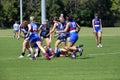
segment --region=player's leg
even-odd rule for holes
[[[78,34],[71,34],[68,42],[68,49],[71,50],[76,51],[77,47],[75,46],[73,46],[76,42],[78,39]]]
[[[41,36],[40,39],[42,46],[43,44],[44,38]]]
[[[36,48],[35,51],[35,57],[37,57],[38,56],[39,48]]]
[[[69,55],[68,54],[68,50],[64,49],[60,49],[60,54],[61,52],[60,56],[63,57],[68,57]]]
[[[23,58],[25,54],[26,46],[28,43],[28,38],[27,38],[23,41],[22,48],[22,52],[20,57],[18,58]]]
[[[35,58],[38,56],[39,52],[39,48],[37,44],[35,43],[33,47],[35,50]]]
[[[99,47],[102,47],[101,40],[102,42],[102,32],[98,32],[98,36],[99,42]]]
[[[50,48],[50,45],[51,43],[49,38],[46,38],[46,43],[49,48]]]
[[[55,54],[57,54],[58,46],[61,42],[59,39],[55,42]],[[55,55],[54,54],[54,56],[55,56]]]
[[[94,32],[95,39],[97,46],[98,47],[99,47],[99,43],[98,36],[97,32]]]
[[[30,45],[29,40],[26,45],[26,49],[28,50],[28,55],[26,56],[30,57],[31,55],[30,49]]]
[[[65,41],[63,42],[61,42],[62,48],[65,48],[63,49],[68,50],[68,46],[67,48],[66,43]]]
[[[74,52],[71,54],[74,59],[75,57],[75,53],[78,52],[79,52],[81,57],[83,50],[80,46],[73,46],[76,42],[78,39],[78,34],[74,34],[70,35],[70,38],[68,44],[68,49]]]
[[[48,59],[46,60],[50,60],[50,58],[48,54],[46,52],[42,46],[40,41],[37,41],[36,43],[41,50],[44,54],[44,56]]]
[[[30,49],[29,47],[32,57],[31,55],[32,58],[30,59],[34,60],[35,59],[33,47],[34,43],[30,43]]]
[[[17,30],[16,33],[16,39],[18,36],[18,31],[20,30]]]

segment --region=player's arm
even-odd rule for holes
[[[77,22],[76,24],[78,29],[78,33],[79,32],[81,28],[79,24]]]
[[[28,24],[28,31],[26,37],[28,37],[30,33],[31,28],[31,24]]]
[[[58,25],[56,22],[53,27],[50,31],[48,35],[52,34],[55,30]]]
[[[92,21],[92,26],[95,33],[94,21],[93,19]]]
[[[54,37],[57,37],[58,35],[57,31],[54,32]]]
[[[18,35],[17,39],[19,39],[21,34],[21,26],[19,26]]]
[[[58,25],[59,24],[55,23],[51,31],[49,32],[52,33],[53,33]]]
[[[49,37],[50,40],[50,44],[52,39],[52,34],[50,34],[50,39]]]
[[[38,31],[39,33],[42,27],[42,25],[40,25],[39,29],[38,27]]]
[[[63,30],[59,31],[57,31],[57,33],[61,33],[66,32],[68,31],[70,24],[71,23],[67,23],[66,26],[67,27]]]
[[[102,22],[100,18],[100,22],[101,32],[102,30]]]

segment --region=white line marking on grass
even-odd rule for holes
[[[96,56],[109,55],[113,55],[120,54],[120,52],[113,52],[111,53],[104,53],[92,54],[88,54],[88,55],[92,56]]]

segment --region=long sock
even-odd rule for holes
[[[31,53],[28,49],[28,54],[32,54]]]
[[[24,56],[25,54],[25,52],[21,52],[23,53],[20,55]]]
[[[38,51],[38,57],[40,57],[40,48]]]

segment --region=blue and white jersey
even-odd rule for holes
[[[93,19],[94,23],[94,27],[100,27],[100,19],[98,18],[99,19],[95,18]]]
[[[15,31],[19,30],[19,24],[15,23],[13,26],[13,28]]]

